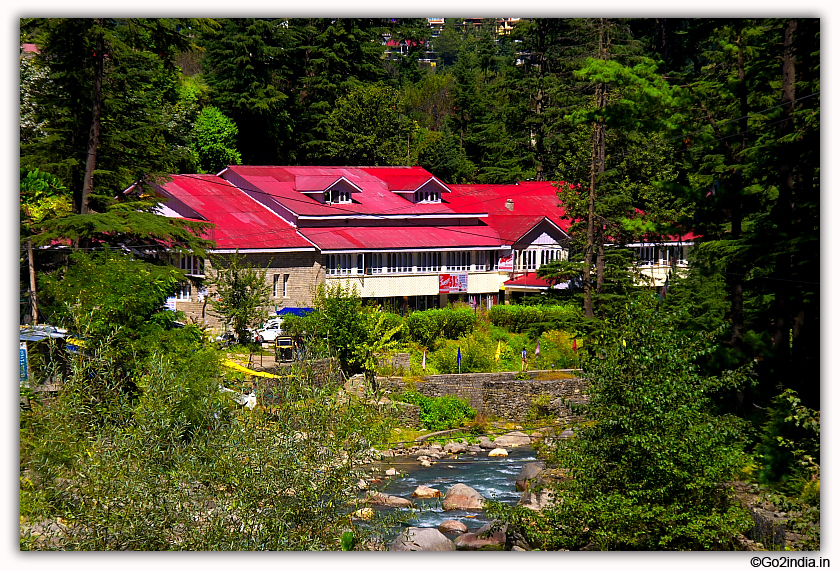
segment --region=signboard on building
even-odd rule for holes
[[[167,298],[165,304],[165,308],[166,310],[175,311],[176,309],[176,298],[173,296]]]
[[[440,293],[467,293],[468,274],[465,273],[461,274],[439,274],[439,287]]]
[[[508,255],[501,254],[499,259],[498,268],[499,271],[513,271],[514,264],[513,261],[513,250]]]

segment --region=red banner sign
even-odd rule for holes
[[[463,293],[467,292],[468,275],[466,273],[462,274],[439,274],[439,287],[440,293]]]
[[[498,268],[499,271],[513,271],[513,251],[507,255],[501,254],[499,259]]]

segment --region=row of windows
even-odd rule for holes
[[[273,274],[273,284],[272,295],[275,297],[289,297],[289,274]],[[176,300],[183,301],[193,301],[193,287],[189,282],[182,285],[175,295]],[[196,292],[196,301],[202,302],[208,293],[207,288],[201,287]]]
[[[324,197],[325,203],[330,203],[347,204],[352,203],[351,191],[346,190],[332,189],[325,192]],[[414,201],[417,203],[441,203],[441,193],[438,191],[416,191],[414,194]]]
[[[500,251],[454,251],[450,252],[405,252],[358,254],[330,254],[325,256],[325,270],[328,275],[415,273],[437,272],[496,271],[499,267]],[[515,253],[515,266],[517,270],[534,270],[541,265],[562,257],[562,250],[556,249],[527,250]]]
[[[642,265],[670,265],[671,263],[682,264],[687,263],[686,259],[687,251],[689,246],[659,246],[651,244],[646,244],[638,248],[637,253],[639,259]]]
[[[437,191],[416,191],[415,194],[415,203],[437,203],[441,202],[441,194]]]

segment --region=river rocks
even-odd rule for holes
[[[495,442],[497,446],[514,447],[518,446],[529,445],[531,442],[530,436],[520,431],[511,431],[511,432],[496,438]]]
[[[440,497],[444,496],[440,490],[429,487],[425,485],[419,485],[412,494],[412,497],[427,499]]]
[[[454,442],[450,442],[445,445],[443,449],[445,452],[454,454],[463,453],[467,451],[467,447],[465,444],[461,443]]]
[[[399,474],[399,473],[396,469],[392,468],[390,469],[388,469],[385,473],[386,476],[395,476]]]
[[[488,457],[506,457],[508,456],[508,452],[503,448],[498,448],[491,450],[488,455]]]
[[[413,502],[407,499],[378,492],[372,492],[367,495],[366,501],[371,504],[389,507],[395,507],[400,508],[405,507],[412,508],[415,506]]]
[[[460,521],[452,519],[445,521],[439,525],[438,530],[443,533],[449,532],[458,533],[466,533],[468,529],[466,525]]]
[[[439,443],[433,443],[429,445],[429,449],[438,452],[443,450],[443,446]]]
[[[516,490],[521,492],[527,490],[529,485],[530,480],[536,478],[539,473],[545,469],[545,463],[542,461],[535,461],[524,464],[517,478],[516,485]]]
[[[457,550],[471,550],[494,549],[502,550],[506,541],[506,525],[499,527],[495,531],[491,531],[492,523],[488,523],[472,533],[466,533],[456,538],[454,542]]]
[[[431,467],[432,463],[431,462],[427,460],[424,460],[420,462],[420,465],[423,467]]]
[[[431,457],[427,455],[421,455],[417,456],[416,460],[420,462],[427,461],[431,461]]]
[[[388,550],[393,551],[456,551],[456,545],[436,528],[427,528],[409,527],[400,533],[394,541],[389,546]]]
[[[472,445],[467,447],[467,452],[472,454],[477,453],[483,451],[481,447],[478,445]]]
[[[473,488],[463,484],[459,483],[454,485],[447,490],[443,503],[443,510],[482,510],[486,500],[480,493]]]
[[[493,449],[497,448],[498,446],[495,442],[491,441],[488,436],[479,436],[479,444],[480,449],[484,450]]]

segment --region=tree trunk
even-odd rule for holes
[[[747,147],[748,119],[749,111],[745,64],[745,41],[743,33],[743,26],[738,31],[738,36],[736,42],[738,49],[737,63],[738,79],[737,91],[739,100],[739,111],[740,151],[733,154],[735,164],[741,166],[744,161],[744,153]],[[733,347],[739,348],[743,347],[744,317],[743,277],[740,268],[736,264],[737,269],[729,275],[731,299],[732,336],[730,341]],[[741,239],[743,214],[742,209],[742,200],[744,189],[744,178],[740,170],[732,177],[731,232],[731,240],[737,240]]]
[[[605,169],[605,126],[599,118],[593,125],[591,160],[591,167],[589,205],[587,220],[587,241],[585,255],[584,280],[584,307],[587,318],[594,318],[592,295],[591,267],[595,250],[596,237],[595,232],[595,201],[598,176],[603,174]],[[599,37],[598,58],[605,59],[608,48],[608,42],[606,38],[606,20],[602,18],[599,25]],[[597,109],[604,109],[606,105],[606,85],[599,83],[596,87],[595,99]],[[596,268],[599,283],[603,282],[603,247],[602,230],[599,230],[598,266],[600,270]]]
[[[100,28],[97,33],[97,38],[94,57],[94,76],[91,126],[89,131],[88,146],[79,213],[86,214],[91,212],[88,200],[94,188],[94,172],[96,168],[98,147],[100,143],[101,123],[101,113],[103,105],[102,87],[104,72],[104,52],[105,48],[104,33],[101,28],[104,24],[102,19],[97,19],[97,24]]]
[[[32,243],[32,238],[27,239],[28,262],[30,285],[30,297],[32,317],[32,325],[38,325],[38,308],[34,259]]]
[[[793,154],[789,144],[781,143],[778,152],[779,166],[778,177],[779,191],[775,215],[780,241],[783,248],[776,262],[776,275],[781,279],[789,278],[791,269],[790,248],[790,229],[793,210],[794,170],[791,160]],[[797,27],[797,20],[789,20],[784,31],[784,37],[782,63],[782,122],[779,129],[779,138],[783,139],[794,131],[793,116],[795,96],[795,54],[793,37]],[[776,293],[774,332],[774,353],[777,372],[784,373],[789,365],[790,357],[790,334],[791,324],[789,316],[789,291],[784,280],[780,280]]]

